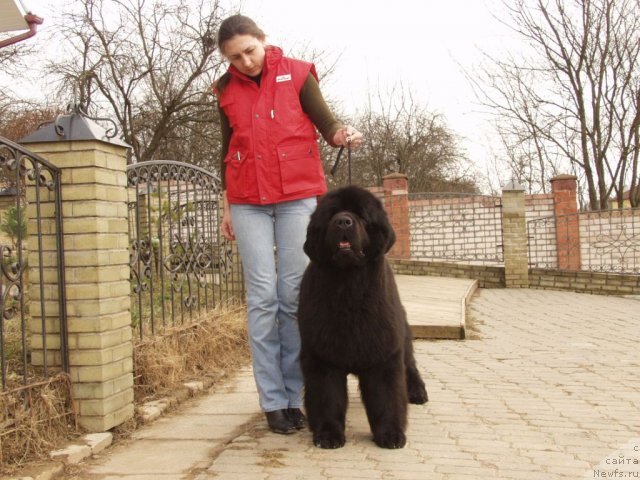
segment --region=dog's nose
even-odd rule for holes
[[[336,223],[338,227],[343,229],[347,229],[353,226],[353,222],[352,218],[347,215],[341,215],[336,219]]]

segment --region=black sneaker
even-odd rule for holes
[[[269,412],[265,412],[265,414],[269,428],[272,432],[282,434],[289,434],[295,432],[296,428],[293,423],[289,418],[286,413],[286,409]]]
[[[299,430],[305,427],[306,423],[306,417],[299,408],[290,408],[286,410],[287,416],[292,423],[294,427]]]

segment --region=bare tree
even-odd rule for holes
[[[388,94],[379,92],[374,96],[370,95],[367,108],[356,120],[356,124],[367,140],[354,158],[353,179],[362,185],[380,185],[385,175],[396,172],[406,174],[410,180],[410,188],[413,192],[436,191],[473,191],[478,190],[468,172],[467,160],[458,145],[458,140],[441,115],[430,112],[416,101],[412,94],[401,85],[397,85]],[[345,170],[343,169],[337,181],[344,180]]]
[[[171,3],[154,0],[81,0],[82,7],[66,14],[66,26],[61,33],[72,48],[65,61],[51,61],[48,69],[60,78],[61,90],[82,105],[97,106],[101,114],[113,115],[119,126],[124,140],[132,146],[135,161],[142,161],[164,157],[209,166],[217,166],[218,125],[210,86],[221,67],[221,59],[217,56],[215,40],[221,13],[218,0],[177,0]]]
[[[475,82],[482,102],[498,116],[499,129],[509,149],[518,159],[526,158],[528,182],[543,184],[568,162],[583,183],[590,209],[607,209],[609,197],[615,196],[621,205],[625,187],[636,192],[639,178],[638,168],[640,113],[640,0],[516,0],[503,3],[510,13],[510,25],[532,48],[532,55],[512,55],[504,60],[489,58],[491,66],[485,66]],[[639,206],[637,197],[632,205]]]
[[[16,80],[24,81],[25,74],[29,71],[28,61],[36,49],[33,42],[28,41],[10,45],[0,49],[0,75],[2,84],[0,90],[0,122],[4,122],[4,117],[22,102],[12,90],[11,85],[15,84]],[[0,40],[7,35],[8,34],[0,34]]]
[[[0,48],[0,68],[4,74],[14,76],[19,75],[23,69],[27,68],[26,61],[27,57],[33,53],[35,49],[33,42],[29,42],[27,41]],[[0,34],[0,39],[6,36],[6,34]]]
[[[63,111],[44,104],[37,104],[13,99],[10,103],[3,105],[2,100],[2,95],[0,95],[0,136],[12,141],[17,142],[25,136],[35,131],[42,123],[47,122],[64,112]],[[0,189],[15,185],[16,176],[15,172],[7,168],[0,168]]]
[[[0,136],[4,137],[12,141],[17,142],[23,137],[35,131],[43,123],[50,121],[58,115],[65,113],[61,110],[44,104],[37,104],[26,102],[12,104],[10,107],[3,109],[0,105],[0,111],[2,115],[2,122],[0,122]]]

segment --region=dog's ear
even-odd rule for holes
[[[384,215],[385,219],[385,225],[384,229],[386,230],[385,236],[387,240],[385,248],[384,253],[388,252],[396,242],[396,237],[395,232],[389,221],[385,211]]]
[[[383,255],[389,251],[395,243],[396,239],[395,233],[388,219],[385,211],[381,209],[372,223],[370,229],[371,253],[376,257],[380,255]]]
[[[367,255],[375,259],[383,255],[389,251],[395,243],[396,239],[395,233],[390,223],[387,215],[380,201],[372,196],[372,200],[371,205],[367,208],[368,216],[368,231],[370,243],[367,253]]]

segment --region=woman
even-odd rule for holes
[[[316,198],[326,192],[326,185],[317,142],[316,127],[331,146],[350,145],[356,149],[362,143],[362,136],[358,131],[337,121],[329,110],[319,89],[314,64],[285,57],[280,48],[265,44],[265,33],[247,16],[235,15],[223,20],[218,33],[218,47],[230,64],[227,71],[213,86],[218,100],[223,140],[222,151],[222,172],[224,192],[224,211],[221,228],[226,239],[237,241],[243,263],[248,309],[248,327],[254,373],[261,407],[265,414],[269,428],[276,433],[290,433],[305,426],[305,418],[301,410],[303,381],[299,363],[300,340],[296,316],[300,281],[308,260],[302,249],[309,217],[316,205]]]

